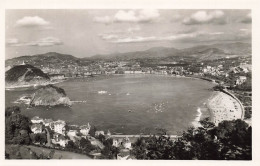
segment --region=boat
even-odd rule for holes
[[[98,94],[106,94],[108,92],[106,91],[98,91]]]

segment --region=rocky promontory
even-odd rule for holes
[[[53,85],[49,85],[42,87],[35,92],[32,96],[32,98],[30,104],[32,106],[47,106],[64,105],[69,106],[71,105],[71,101],[70,100],[67,96],[64,90],[64,89],[57,87]]]

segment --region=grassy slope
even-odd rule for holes
[[[18,150],[19,148],[21,154],[24,160],[25,159],[30,159],[30,155],[25,153],[29,152],[25,149],[31,148],[30,149],[38,155],[40,155],[42,153],[48,155],[52,149],[45,148],[41,147],[31,146],[33,145],[25,146],[23,145],[18,148],[18,146],[16,145],[12,145],[6,144],[5,146],[5,150],[7,153],[11,153],[9,152],[14,149]],[[53,158],[54,159],[92,159],[91,157],[81,154],[66,151],[56,150],[55,151]]]

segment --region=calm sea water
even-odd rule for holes
[[[38,116],[45,118],[51,118],[54,120],[61,119],[71,124],[76,124],[80,125],[89,123],[96,126],[99,130],[105,130],[109,129],[112,133],[133,134],[146,133],[144,134],[155,133],[157,128],[164,128],[171,134],[176,134],[186,129],[192,125],[198,114],[197,109],[198,107],[202,108],[204,101],[205,103],[212,93],[210,89],[214,86],[210,82],[194,79],[152,75],[123,75],[109,78],[110,79],[91,80],[81,79],[69,80],[55,85],[64,89],[71,100],[76,102],[70,107],[61,106],[51,107],[36,107],[28,109],[25,104],[15,104],[13,102],[23,95],[32,93],[37,89],[33,88],[21,88],[13,90],[6,90],[6,106],[19,105],[22,109],[22,113],[29,117]],[[202,109],[203,115],[207,116],[207,109]],[[98,93],[100,91],[108,91],[103,94]]]

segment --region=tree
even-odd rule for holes
[[[21,112],[20,107],[16,106],[11,106],[13,107],[7,107],[5,111],[5,117],[9,117],[10,115],[14,113],[19,114]]]
[[[80,143],[81,144],[79,144],[81,149],[87,153],[89,153],[91,151],[95,149],[96,148],[92,145],[90,141],[84,138],[81,138]]]
[[[174,159],[172,148],[173,148],[173,141],[170,140],[170,137],[164,134],[160,134],[159,136],[154,135],[149,137],[150,138],[144,138],[142,137],[137,140],[136,143],[133,144],[133,148],[132,153],[137,159]]]
[[[199,121],[201,125],[205,128],[211,128],[215,127],[214,123],[211,122],[209,117],[208,117],[204,119],[200,121]]]
[[[91,127],[91,128],[89,132],[89,135],[93,137],[95,137],[95,132],[97,131],[95,126]]]
[[[138,159],[148,159],[147,154],[146,156],[147,152],[147,144],[144,137],[141,137],[137,139],[137,140],[133,145],[133,149],[131,153]]]
[[[66,147],[67,149],[72,150],[78,149],[77,145],[72,141],[71,140],[67,142],[69,143],[66,145]]]
[[[104,148],[101,152],[102,154],[103,155],[107,158],[112,159],[116,158],[116,157],[119,152],[119,148],[113,146],[113,139],[111,138],[104,140],[103,143],[105,147]]]
[[[30,142],[30,138],[28,134],[29,133],[31,132],[30,127],[30,122],[29,118],[21,114],[20,113],[20,108],[16,106],[12,107],[8,107],[6,110],[5,125],[5,137],[6,143],[25,144],[29,144]]]
[[[104,143],[104,142],[106,139],[104,135],[100,134],[97,136],[96,137],[97,139],[103,143]]]
[[[229,121],[225,121],[221,122],[217,128],[215,128],[215,133],[221,145],[220,152],[221,157],[225,159],[243,159],[250,160],[251,158],[251,144],[252,144],[251,140],[252,132],[252,128],[248,126],[245,122],[239,119],[237,120]]]
[[[251,145],[252,144],[251,140],[252,128],[247,125],[244,121],[237,119],[239,120],[227,121],[220,122],[218,126],[213,127],[212,124],[208,123],[207,120],[203,121],[204,127],[195,128],[191,128],[184,132],[181,137],[177,138],[177,140],[173,142],[168,136],[164,135],[152,136],[148,138],[141,137],[133,144],[133,148],[132,153],[137,159],[167,159],[190,160],[194,159],[203,160],[217,160],[222,159],[235,160],[250,160],[252,152]]]

